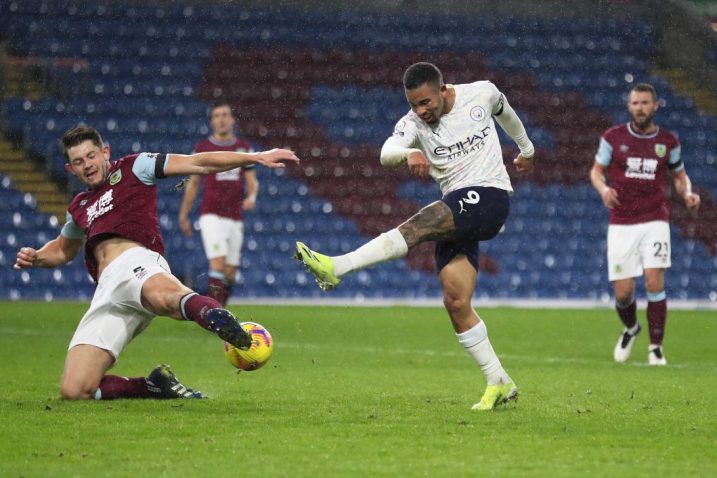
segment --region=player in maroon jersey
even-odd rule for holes
[[[159,398],[203,398],[201,394],[183,386],[166,365],[160,365],[146,377],[127,378],[106,374],[127,344],[149,324],[155,315],[164,315],[179,320],[190,320],[240,348],[248,348],[252,339],[241,327],[238,320],[214,299],[199,295],[186,287],[170,273],[169,266],[162,256],[164,249],[158,223],[156,181],[167,176],[214,173],[254,163],[273,168],[284,167],[283,161],[299,161],[291,151],[279,149],[259,153],[213,152],[189,155],[144,153],[124,157],[111,164],[109,146],[104,144],[98,132],[89,126],[78,126],[66,132],[61,139],[67,161],[66,169],[88,187],[87,191],[77,194],[69,206],[66,222],[58,236],[39,249],[24,246],[17,254],[15,269],[60,266],[72,261],[85,241],[85,260],[88,270],[97,283],[91,306],[82,319],[70,343],[61,382],[61,396],[68,399]]]
[[[259,186],[253,164],[248,164],[235,169],[203,176],[193,175],[187,183],[179,214],[179,224],[185,236],[190,237],[192,232],[189,215],[202,182],[204,186],[203,197],[201,203],[200,227],[205,253],[209,262],[208,287],[209,295],[224,305],[230,297],[240,259],[243,237],[243,211],[250,211],[255,209]],[[230,104],[226,102],[216,102],[210,110],[210,123],[212,130],[212,136],[198,143],[194,152],[227,151],[252,152],[252,146],[248,142],[235,136],[234,131],[236,121]],[[243,191],[246,185],[246,197]]]
[[[667,171],[671,172],[675,189],[689,209],[697,210],[701,199],[693,191],[681,157],[681,147],[676,135],[654,124],[653,117],[658,108],[657,96],[653,85],[642,83],[631,88],[628,100],[628,108],[631,118],[629,123],[612,127],[603,134],[590,176],[593,185],[610,211],[607,244],[609,278],[614,288],[617,312],[625,327],[614,349],[614,361],[623,362],[628,359],[636,337],[641,329],[636,317],[635,278],[644,274],[648,299],[647,312],[650,340],[648,351],[648,364],[663,365],[667,364],[662,347],[667,311],[667,303],[664,285],[665,269],[671,266],[671,253],[668,206],[664,190]]]

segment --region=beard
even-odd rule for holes
[[[643,130],[647,129],[651,124],[653,120],[654,114],[646,114],[640,118],[635,115],[631,115],[632,122],[638,129]]]

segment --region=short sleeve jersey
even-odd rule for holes
[[[452,85],[456,93],[455,103],[450,112],[440,117],[438,124],[430,125],[425,122],[412,111],[408,113],[396,124],[393,135],[388,141],[402,147],[419,149],[424,153],[430,164],[430,174],[438,183],[444,195],[458,189],[474,186],[494,187],[512,192],[511,182],[504,164],[501,148],[493,116],[502,112],[504,99],[502,94],[491,81],[479,81],[468,84]]]
[[[678,138],[666,129],[658,127],[654,133],[644,135],[636,133],[628,123],[610,128],[602,136],[595,160],[607,169],[608,185],[616,190],[620,204],[610,210],[610,224],[635,224],[659,220],[669,221],[669,211],[665,193],[665,180],[667,170],[678,171],[685,169],[681,157],[681,148]]]
[[[243,216],[242,204],[244,197],[244,178],[243,172],[254,167],[253,163],[231,170],[207,175],[203,177],[203,190],[200,214],[212,214],[236,220],[242,220]],[[240,152],[254,152],[251,144],[239,137],[226,142],[222,142],[210,137],[198,143],[195,148],[195,152],[233,151]]]
[[[156,179],[164,177],[165,154],[142,153],[124,157],[112,163],[106,181],[98,188],[79,193],[74,197],[68,208],[67,220],[60,234],[72,239],[86,238],[85,251],[85,261],[89,274],[97,281],[97,262],[93,253],[97,244],[106,239],[113,237],[123,237],[137,242],[149,249],[164,255],[164,246],[158,221]]]

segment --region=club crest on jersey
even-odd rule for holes
[[[480,106],[474,106],[470,111],[470,117],[475,121],[482,121],[486,116],[486,112],[484,108]]]
[[[666,154],[667,150],[665,144],[661,144],[657,143],[659,144],[655,144],[655,151],[656,155],[660,158],[663,158]]]
[[[122,174],[121,170],[118,170],[111,174],[109,181],[110,185],[114,186],[115,185],[122,179]]]

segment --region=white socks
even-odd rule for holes
[[[351,272],[385,262],[403,257],[408,253],[408,247],[405,240],[399,231],[395,228],[380,235],[354,251],[344,255],[334,257],[334,273],[337,277],[341,277]]]
[[[510,378],[503,368],[488,338],[487,329],[482,319],[478,324],[471,329],[465,332],[456,335],[459,342],[474,359],[485,375],[487,380],[488,385],[496,385],[509,382]]]

